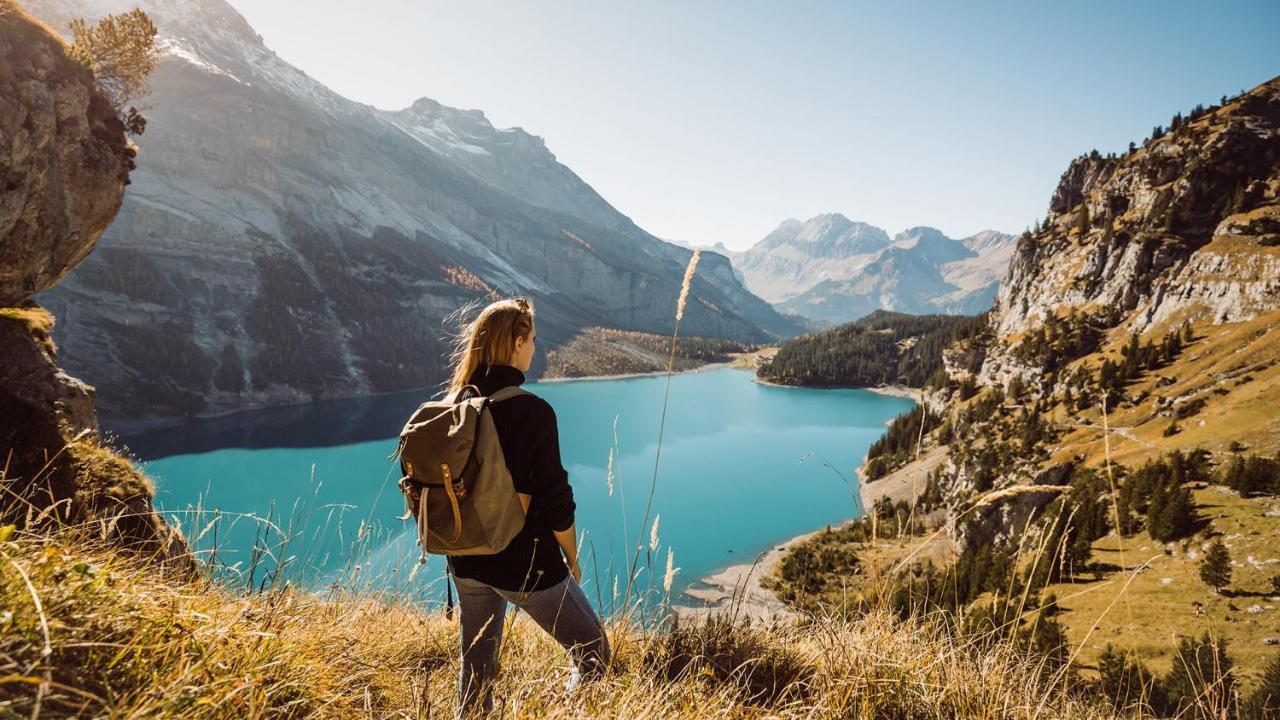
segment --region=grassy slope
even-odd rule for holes
[[[1280,324],[1280,312],[1272,312],[1248,322],[1214,326],[1195,325],[1197,339],[1171,365],[1144,376],[1126,390],[1127,398],[1147,397],[1139,403],[1125,403],[1110,412],[1112,460],[1130,466],[1165,452],[1203,448],[1220,455],[1232,440],[1245,444],[1251,451],[1269,455],[1280,454],[1280,429],[1275,408],[1280,408],[1280,349],[1275,346]],[[1100,465],[1104,459],[1101,412],[1097,409],[1069,415],[1059,406],[1052,419],[1075,429],[1064,435],[1054,449],[1054,461],[1064,461],[1076,454],[1083,454],[1090,465]],[[1171,436],[1163,435],[1172,419],[1158,409],[1156,397],[1206,400],[1205,410],[1178,422],[1181,432]],[[1127,339],[1117,339],[1109,348],[1114,359],[1119,359],[1119,348]],[[1096,365],[1100,356],[1090,356],[1083,361]],[[1143,338],[1160,337],[1161,328]]]
[[[1117,568],[1093,582],[1088,574],[1074,582],[1048,586],[1046,592],[1057,594],[1068,636],[1081,650],[1078,660],[1089,667],[1108,643],[1136,651],[1153,670],[1162,674],[1168,671],[1175,659],[1176,634],[1199,636],[1206,632],[1226,639],[1229,655],[1242,671],[1242,684],[1253,688],[1259,671],[1280,649],[1264,644],[1264,638],[1280,638],[1280,601],[1272,597],[1271,576],[1280,572],[1280,548],[1276,546],[1278,518],[1264,515],[1280,505],[1272,498],[1241,498],[1228,488],[1213,486],[1193,493],[1201,516],[1210,521],[1209,532],[1166,546],[1143,533],[1118,542],[1114,535],[1095,542],[1093,560]],[[1233,578],[1221,597],[1213,592],[1198,578],[1199,558],[1209,534],[1223,540],[1232,555]],[[1116,592],[1127,584],[1122,595]],[[1254,605],[1261,611],[1248,611]]]
[[[1174,634],[1200,634],[1207,629],[1228,639],[1230,653],[1241,669],[1247,683],[1278,650],[1261,642],[1267,636],[1280,637],[1280,604],[1266,599],[1271,574],[1280,573],[1280,563],[1256,567],[1246,561],[1249,556],[1261,562],[1279,558],[1280,518],[1264,514],[1279,503],[1273,499],[1242,499],[1226,488],[1215,486],[1194,492],[1199,515],[1210,521],[1208,527],[1186,542],[1174,543],[1171,554],[1145,534],[1123,540],[1124,563],[1114,536],[1096,542],[1094,560],[1130,569],[1150,559],[1151,567],[1135,576],[1110,612],[1104,612],[1133,573],[1121,571],[1106,574],[1100,582],[1048,589],[1062,598],[1083,593],[1063,604],[1067,610],[1061,617],[1074,644],[1085,643],[1079,658],[1088,665],[1110,640],[1118,647],[1132,647],[1157,670],[1167,670],[1173,657]],[[1273,456],[1280,453],[1280,429],[1276,408],[1280,408],[1280,368],[1275,329],[1280,327],[1280,313],[1271,313],[1249,322],[1196,327],[1198,339],[1173,364],[1144,376],[1127,391],[1127,397],[1150,396],[1137,404],[1119,406],[1109,417],[1111,459],[1132,468],[1172,450],[1208,449],[1219,464],[1227,462],[1230,441],[1242,442],[1250,451]],[[1237,565],[1231,589],[1252,596],[1226,599],[1215,597],[1198,577],[1198,563],[1185,555],[1185,547],[1196,549],[1213,536],[1223,536]],[[1062,462],[1079,453],[1088,465],[1103,467],[1106,453],[1101,432],[1101,413],[1095,410],[1075,416],[1078,429],[1064,436],[1056,447],[1052,462]],[[1167,437],[1163,433],[1173,420],[1158,410],[1154,396],[1207,400],[1204,410],[1178,422],[1181,432]],[[1256,615],[1244,611],[1253,604],[1271,607]],[[1193,602],[1205,603],[1202,616],[1194,613]],[[1066,422],[1067,416],[1059,407],[1055,419]]]
[[[0,712],[30,716],[37,700],[45,717],[78,714],[194,718],[337,717],[448,717],[457,670],[456,625],[439,614],[420,611],[389,598],[332,592],[323,597],[288,589],[246,595],[204,582],[193,584],[172,580],[137,561],[78,539],[20,534],[0,547]],[[903,623],[876,613],[853,622],[819,618],[798,628],[733,628],[723,624],[645,631],[620,620],[609,625],[616,661],[607,678],[570,698],[560,689],[567,672],[562,651],[522,615],[510,619],[497,692],[503,715],[572,717],[808,717],[881,718],[1106,717],[1084,701],[1066,699],[1035,661],[1001,646],[977,648],[955,641],[927,620]]]

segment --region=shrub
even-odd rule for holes
[[[660,676],[670,681],[707,675],[718,684],[728,683],[738,687],[743,701],[753,704],[773,705],[807,695],[815,671],[807,661],[791,648],[772,642],[766,632],[757,628],[736,626],[725,615],[710,615],[703,621],[673,627],[646,659],[648,665]]]

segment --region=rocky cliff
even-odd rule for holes
[[[1280,308],[1280,80],[1271,80],[1231,102],[1180,122],[1177,127],[1119,157],[1093,153],[1077,158],[1065,172],[1051,200],[1044,226],[1020,239],[992,316],[997,341],[984,374],[990,378],[1012,362],[1009,350],[1021,335],[1051,316],[1072,309],[1112,317],[1109,326],[1140,333],[1189,320],[1219,324],[1246,321]]]
[[[147,133],[139,139],[141,161],[118,218],[102,238],[102,248],[64,283],[41,298],[61,319],[56,333],[66,365],[98,385],[103,413],[117,419],[181,415],[426,386],[442,380],[450,326],[442,319],[464,303],[493,293],[530,295],[538,308],[540,333],[552,348],[590,325],[669,333],[688,250],[653,238],[612,207],[552,155],[542,140],[518,129],[495,129],[479,111],[460,111],[423,99],[399,113],[382,111],[345,99],[276,56],[237,12],[222,0],[140,2],[159,26],[164,54],[151,80]],[[791,332],[791,324],[736,281],[724,260],[706,259],[696,279],[682,331],[754,342]],[[57,28],[76,16],[94,17],[123,8],[116,0],[36,0],[32,10]]]
[[[0,282],[0,490],[0,524],[16,523],[20,528],[42,523],[69,525],[132,549],[158,555],[181,568],[192,568],[182,537],[166,525],[152,509],[153,486],[127,461],[100,445],[93,388],[61,371],[50,334],[54,318],[29,298],[56,282],[90,252],[120,204],[134,155],[121,123],[86,68],[68,58],[61,40],[9,3],[0,3],[0,175],[6,182],[0,201],[0,257],[4,257]]]
[[[1218,454],[1245,447],[1264,453],[1280,452],[1280,426],[1270,408],[1280,403],[1280,354],[1274,342],[1280,323],[1280,77],[1218,106],[1199,108],[1119,156],[1092,152],[1071,162],[1053,195],[1043,224],[1021,236],[985,333],[945,351],[951,383],[933,392],[928,402],[946,421],[944,434],[952,449],[940,486],[956,509],[989,490],[1063,485],[1073,469],[1103,462],[1140,462],[1174,451]],[[984,537],[1008,537],[1016,529],[990,508],[976,526]],[[1025,510],[1035,510],[1056,496],[1045,491]],[[1026,506],[1028,495],[1015,491],[1007,496]]]
[[[770,302],[782,312],[828,323],[850,322],[880,308],[916,314],[976,314],[989,309],[1013,251],[1015,237],[989,230],[957,241],[932,228],[916,226],[891,238],[883,229],[833,213],[804,220],[788,220],[748,250],[738,253],[725,250],[748,288]]]

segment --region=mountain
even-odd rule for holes
[[[957,241],[930,227],[914,227],[891,238],[883,229],[830,213],[803,221],[789,219],[745,252],[726,251],[749,290],[774,304],[779,311],[834,325],[854,320],[879,308],[917,314],[977,314],[988,309],[994,298],[1014,245],[1015,237],[989,230]]]
[[[877,554],[919,587],[962,588],[939,601],[1023,633],[1048,654],[1092,667],[1114,651],[1128,653],[1166,696],[1155,710],[1163,718],[1202,708],[1193,683],[1179,675],[1188,645],[1177,636],[1200,638],[1209,629],[1223,641],[1243,698],[1276,655],[1260,638],[1276,626],[1270,605],[1228,600],[1274,595],[1280,484],[1280,258],[1280,81],[1279,76],[1217,106],[1198,106],[1123,155],[1082,154],[1063,173],[1041,225],[1019,237],[1004,283],[986,326],[940,351],[946,372],[928,383],[921,410],[897,420],[869,453],[861,474],[916,515],[941,515],[950,563],[942,569],[906,566],[929,539],[909,529],[898,553],[878,547]],[[1201,558],[1218,541],[1230,555],[1229,589],[1211,593]],[[808,556],[857,556],[861,548],[807,548]],[[1017,588],[1015,606],[1002,599],[1001,588]],[[877,577],[876,569],[859,567],[859,575]],[[1048,622],[1046,634],[1027,621]]]
[[[60,319],[56,335],[66,367],[97,385],[103,415],[116,420],[174,416],[427,386],[443,380],[451,324],[443,319],[466,302],[494,293],[531,295],[538,310],[540,335],[553,347],[568,342],[581,328],[600,326],[660,333],[671,331],[675,304],[690,250],[655,239],[611,206],[549,151],[542,140],[519,129],[495,129],[479,110],[455,110],[425,98],[398,112],[383,111],[344,98],[276,56],[238,13],[222,0],[36,0],[29,8],[53,27],[141,5],[159,26],[162,54],[144,104],[149,121],[121,212],[90,259],[41,299]],[[681,331],[754,343],[795,332],[794,324],[741,286],[724,256],[708,252],[701,261]]]
[[[1227,104],[1179,121],[1176,132],[1163,133],[1123,157],[1101,156],[1096,151],[1073,160],[1053,194],[1044,228],[1020,239],[991,317],[996,339],[987,350],[982,378],[1000,382],[1016,374],[1030,380],[1044,376],[1047,370],[1017,351],[1023,334],[1056,321],[1070,310],[1094,318],[1093,325],[1109,335],[1148,334],[1186,321],[1214,326],[1254,321],[1280,308],[1280,109],[1280,78],[1263,84]]]
[[[730,257],[735,270],[740,272],[753,292],[768,301],[776,304],[821,281],[823,270],[841,276],[854,268],[861,266],[868,255],[889,245],[891,240],[884,231],[864,223],[856,223],[838,214],[818,215],[804,222],[794,219],[787,220],[744,253],[719,249]]]

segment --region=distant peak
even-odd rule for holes
[[[950,239],[937,228],[930,226],[915,226],[898,233],[895,237],[895,241],[899,239],[922,238],[938,238],[938,237]]]
[[[429,97],[420,97],[412,103],[409,109],[418,112],[439,112],[443,107],[441,103]]]
[[[840,213],[823,213],[815,216],[806,221],[806,224],[818,222],[839,222],[847,224],[853,224],[853,222]]]
[[[975,238],[1006,237],[1012,237],[1016,234],[1003,232],[995,229],[985,229],[970,236]]]
[[[412,103],[405,111],[417,114],[438,115],[447,115],[464,118],[489,124],[483,111],[478,109],[463,109],[455,108],[445,105],[434,99],[427,97],[420,97]]]

